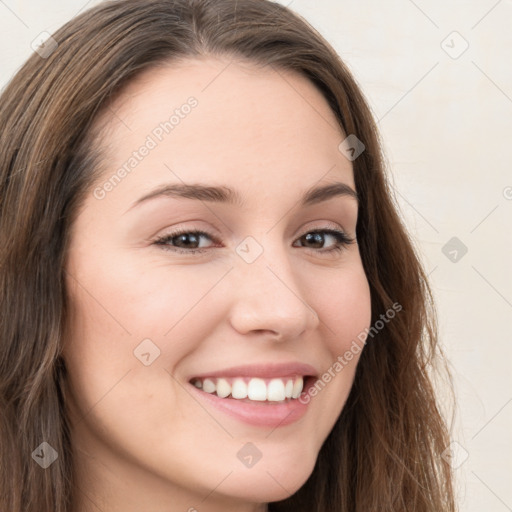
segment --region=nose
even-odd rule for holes
[[[231,326],[240,333],[245,335],[255,332],[262,336],[270,336],[276,341],[283,341],[296,338],[308,330],[313,330],[319,325],[319,318],[316,312],[307,302],[303,292],[291,267],[289,259],[284,253],[279,255],[266,249],[255,261],[249,264],[242,259],[237,261],[235,270],[231,274],[231,289],[235,291],[232,297],[232,304],[230,316]]]

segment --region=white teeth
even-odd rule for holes
[[[221,398],[226,398],[230,396],[235,399],[244,399],[248,398],[255,401],[262,401],[279,402],[289,399],[297,399],[300,395],[303,389],[303,377],[296,377],[295,379],[287,378],[274,378],[269,381],[259,378],[252,378],[248,380],[241,378],[236,378],[232,381],[226,378],[211,379],[207,378],[203,380],[199,379],[194,380],[193,383],[196,387],[208,393],[215,393]]]
[[[241,379],[235,379],[232,386],[232,391],[231,393],[233,398],[238,399],[243,399],[247,398],[248,394],[248,387],[246,383]]]
[[[216,388],[217,394],[219,397],[224,398],[230,395],[232,390],[231,391],[231,386],[228,382],[227,380],[220,378],[222,379],[218,379]]]
[[[293,387],[293,380],[289,380],[286,382],[285,389],[285,396],[286,398],[290,398],[292,397]]]
[[[203,382],[203,391],[204,391],[208,393],[214,393],[216,390],[216,385],[213,381],[209,379],[205,379]]]
[[[267,390],[267,397],[269,401],[281,401],[285,399],[285,385],[281,379],[274,379],[270,381]]]
[[[292,394],[292,398],[298,398],[303,388],[303,379],[301,378],[297,378],[294,383],[293,388]]]
[[[248,388],[248,398],[252,400],[263,401],[267,400],[267,387],[264,380],[258,378],[254,378],[249,381]]]

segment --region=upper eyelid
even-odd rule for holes
[[[221,231],[217,226],[214,226],[214,233],[211,228],[203,228],[192,225],[191,227],[179,227],[172,229],[170,229],[168,233],[163,233],[162,235],[153,237],[155,239],[167,236],[171,236],[182,233],[201,232],[213,238],[222,236]],[[301,235],[297,236],[302,236],[312,231],[327,230],[339,231],[349,236],[350,230],[346,229],[339,223],[332,221],[325,220],[323,221],[319,221],[325,224],[314,225],[303,230]]]
[[[154,241],[155,240],[166,237],[170,237],[179,236],[180,234],[199,233],[207,236],[213,239],[222,236],[210,232],[210,230],[200,228],[192,227],[190,228],[177,228],[167,233],[163,233],[162,235],[158,235],[154,237]],[[299,237],[311,232],[320,231],[334,231],[343,233],[349,236],[349,231],[332,223],[325,226],[318,226],[312,227],[302,230],[302,234],[298,235]]]

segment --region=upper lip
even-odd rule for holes
[[[278,364],[274,363],[263,363],[252,365],[235,366],[219,370],[206,372],[194,375],[192,378],[197,378],[201,379],[210,377],[214,378],[227,377],[248,377],[271,378],[284,377],[297,375],[306,376],[316,376],[317,372],[315,368],[309,364],[292,362]]]

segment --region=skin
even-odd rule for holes
[[[130,84],[101,121],[101,145],[107,149],[101,186],[172,112],[193,95],[199,104],[119,183],[100,200],[90,192],[72,228],[66,268],[70,311],[63,353],[68,370],[68,394],[78,487],[73,512],[198,511],[265,511],[269,502],[283,499],[298,490],[312,472],[319,450],[340,414],[351,387],[359,354],[310,401],[306,415],[294,424],[272,428],[249,425],[193,398],[185,386],[192,375],[244,364],[297,361],[311,364],[321,373],[327,370],[371,322],[370,294],[357,243],[351,243],[338,252],[324,252],[336,245],[336,239],[327,233],[320,244],[303,240],[312,229],[336,228],[355,238],[357,201],[342,195],[308,207],[299,207],[299,198],[309,187],[340,181],[355,189],[352,165],[337,148],[344,137],[325,99],[309,81],[300,75],[217,58],[177,62],[146,73]],[[138,199],[159,185],[197,182],[229,186],[241,193],[245,206],[161,196],[129,209]],[[153,243],[156,238],[178,229],[205,230],[215,238],[200,238],[204,253],[182,254]],[[133,354],[137,346],[147,337],[160,349],[160,355],[147,367]],[[263,253],[249,265],[235,250],[248,235],[261,246]],[[249,441],[263,454],[258,463],[247,469],[235,455]]]

